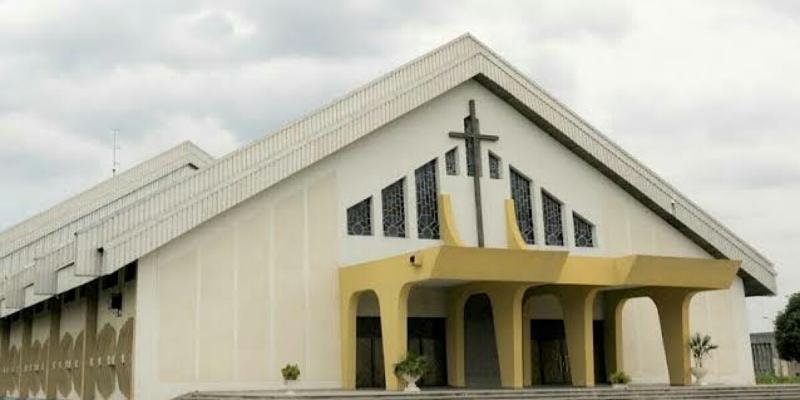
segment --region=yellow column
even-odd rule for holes
[[[603,293],[604,324],[604,347],[606,372],[609,374],[620,371],[624,371],[623,346],[622,313],[624,304],[627,299],[611,291]]]
[[[594,368],[593,327],[593,305],[597,291],[596,287],[574,286],[563,286],[556,289],[561,302],[564,318],[565,330],[572,382],[573,386],[584,386],[591,387],[595,385]]]
[[[398,288],[390,287],[377,290],[377,295],[379,303],[385,371],[386,390],[400,390],[405,386],[394,373],[394,365],[403,359],[407,352],[407,303],[410,285],[406,285]]]
[[[525,302],[523,302],[522,327],[523,335],[522,336],[523,344],[522,342],[523,356],[523,386],[530,386],[533,384],[532,375],[533,361],[532,363],[531,332],[531,321],[528,319],[525,307]]]
[[[455,288],[449,290],[448,297],[448,313],[446,321],[446,346],[448,385],[452,387],[466,387],[465,370],[465,343],[464,311],[466,300],[466,293],[461,289]]]
[[[340,310],[341,322],[341,369],[342,388],[351,390],[355,389],[356,377],[356,326],[357,308],[359,297],[363,293],[347,293],[343,292],[341,298]]]
[[[491,285],[486,292],[490,299],[492,308],[496,340],[497,351],[500,370],[501,386],[509,388],[522,388],[524,383],[523,364],[523,339],[522,316],[522,303],[525,287],[518,285]]]
[[[654,288],[650,295],[657,307],[662,331],[662,336],[671,385],[683,386],[691,384],[690,366],[691,367],[688,349],[689,329],[689,305],[694,292],[683,289]]]

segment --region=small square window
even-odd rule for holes
[[[499,157],[494,154],[490,152],[489,155],[489,170],[491,179],[501,179],[501,161]]]
[[[452,176],[458,175],[458,160],[457,147],[447,152],[445,155],[446,173]]]
[[[347,213],[347,226],[349,235],[360,236],[372,236],[371,197],[370,197],[348,208]]]

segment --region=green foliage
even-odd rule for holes
[[[395,374],[401,377],[405,375],[412,377],[421,377],[427,373],[432,367],[432,362],[428,357],[409,352],[405,359],[400,362],[395,364]]]
[[[719,347],[711,343],[711,337],[708,335],[702,335],[699,333],[695,333],[690,339],[688,345],[690,351],[696,363],[696,366],[702,368],[703,366],[703,359],[709,355],[711,351],[716,349]]]
[[[760,374],[756,376],[756,383],[765,385],[784,384],[800,384],[800,377],[796,376],[784,376],[780,377],[770,374]]]
[[[778,313],[775,323],[775,337],[777,349],[781,359],[800,362],[800,293],[795,293],[790,297],[785,309]]]
[[[298,379],[300,375],[300,370],[297,364],[288,364],[281,369],[281,373],[284,379],[288,381],[294,381]]]
[[[631,377],[628,375],[623,371],[618,371],[609,375],[608,379],[610,384],[627,384],[631,382]]]

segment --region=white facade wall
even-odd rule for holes
[[[468,99],[475,99],[483,133],[500,135],[499,142],[484,145],[484,215],[487,247],[505,247],[504,200],[510,197],[508,164],[532,178],[537,242],[543,240],[540,189],[544,188],[564,203],[567,248],[574,253],[613,256],[636,254],[709,257],[703,250],[479,84],[471,81],[462,85],[175,240],[140,259],[137,289],[134,388],[137,398],[164,399],[193,390],[254,389],[276,388],[282,386],[279,369],[288,362],[300,364],[302,387],[336,387],[340,386],[338,267],[439,244],[436,240],[416,239],[414,169],[438,156],[439,192],[451,193],[458,229],[468,245],[476,244],[472,182],[466,175],[463,142],[448,138],[447,131],[462,131]],[[711,382],[750,383],[753,379],[741,281],[729,290],[699,296],[692,302],[692,328],[710,333],[722,347],[712,363]],[[626,366],[637,382],[667,382],[664,360],[653,356],[653,341],[660,339],[654,307],[636,299],[625,307]],[[383,238],[380,190],[402,177],[406,184],[407,238]],[[346,235],[346,208],[370,196],[373,200],[373,237]],[[599,246],[592,249],[574,248],[571,232],[573,210],[595,224]],[[443,315],[443,301],[433,288],[412,292],[411,315]],[[446,176],[444,169],[444,153],[458,145],[461,176]],[[502,158],[502,180],[489,180],[486,153],[490,151]],[[369,304],[360,311],[369,315]]]

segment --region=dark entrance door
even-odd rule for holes
[[[565,332],[563,320],[531,320],[531,339],[532,375],[533,385],[571,385],[571,380],[569,358],[565,337]],[[606,377],[603,348],[603,330],[602,321],[593,321],[595,382],[606,382]]]
[[[419,386],[447,386],[445,328],[445,318],[408,318],[408,351],[427,356],[434,362],[434,368],[417,382]],[[380,317],[357,317],[356,371],[356,386],[360,388],[374,388],[385,387],[385,380],[380,321]]]

